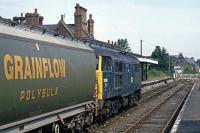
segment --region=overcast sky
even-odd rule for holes
[[[88,15],[92,12],[95,23],[95,38],[104,41],[111,40],[115,41],[119,38],[127,38],[130,44],[132,49],[134,53],[139,53],[140,43],[140,39],[144,40],[143,51],[144,55],[150,55],[153,50],[155,49],[155,45],[159,45],[162,47],[164,46],[168,51],[172,55],[182,52],[184,56],[193,57],[196,59],[200,58],[200,0],[129,0],[114,0],[110,1],[106,0],[0,0],[0,16],[7,18],[11,18],[14,16],[19,16],[22,11],[24,13],[29,12],[33,12],[34,8],[38,8],[38,12],[44,17],[44,24],[54,24],[58,22],[61,14],[66,14],[65,21],[67,23],[74,23],[74,7],[77,2],[82,6],[88,9]]]

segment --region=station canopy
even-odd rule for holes
[[[145,63],[154,64],[158,64],[158,62],[159,61],[148,58],[142,57],[138,57],[136,58],[140,61],[138,62]]]

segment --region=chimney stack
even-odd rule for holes
[[[110,40],[108,40],[108,44],[110,44]]]
[[[30,26],[36,27],[43,24],[43,17],[38,14],[37,9],[38,8],[35,8],[34,13],[26,13],[25,16],[26,23],[29,27]]]
[[[89,14],[88,27],[88,31],[93,38],[94,38],[94,20],[92,18],[92,14]]]
[[[25,19],[25,16],[24,18],[23,13],[21,13],[21,17],[20,15],[19,20],[21,24],[24,23]]]
[[[81,37],[81,32],[82,26],[81,21],[82,23],[82,17],[80,11],[80,5],[78,4],[76,4],[74,16],[75,26],[75,36],[77,37]]]
[[[64,15],[61,15],[61,20],[64,21]]]
[[[37,12],[37,8],[35,8],[35,10],[34,14],[39,14]]]
[[[18,23],[23,24],[25,20],[25,16],[24,18],[23,13],[21,13],[21,16],[17,17],[18,16],[14,17],[13,16],[13,21],[17,22]]]
[[[82,30],[87,31],[87,11],[86,9],[82,7],[77,3],[75,7],[74,19],[75,23],[75,36],[80,37],[81,37],[82,33]]]
[[[39,25],[43,25],[43,18],[44,20],[43,16],[39,16]]]

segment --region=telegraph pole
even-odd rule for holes
[[[170,69],[170,54],[169,57],[169,74],[171,70]]]
[[[140,53],[142,57],[142,47],[143,43],[142,45],[143,41],[144,40],[140,40]]]

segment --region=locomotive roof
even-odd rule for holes
[[[39,41],[51,43],[74,48],[86,50],[93,51],[90,47],[79,41],[74,40],[74,41],[68,38],[68,39],[66,38],[64,39],[60,37],[56,37],[52,35],[48,34],[44,34],[40,31],[35,30],[31,30],[31,28],[27,27],[14,26],[10,26],[6,24],[0,23],[0,36],[2,35],[18,37]]]
[[[107,49],[100,47],[91,46],[94,50],[95,48],[95,52],[97,56],[109,56],[113,59],[115,60],[127,62],[139,64],[139,61],[135,56],[131,55],[127,54],[129,53],[125,54],[120,52],[119,51]]]

